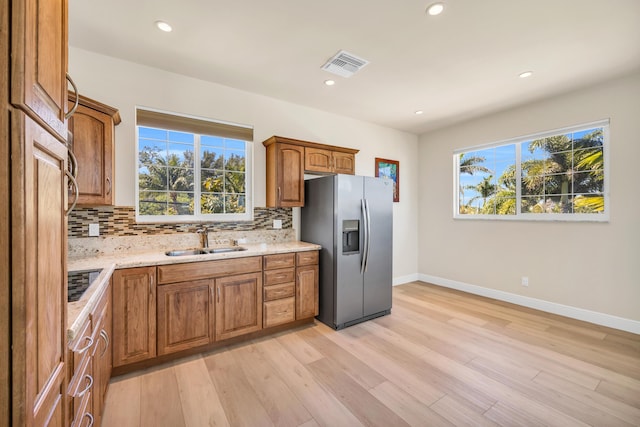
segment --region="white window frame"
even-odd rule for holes
[[[254,146],[253,141],[245,141],[245,198],[245,213],[237,213],[196,214],[200,209],[200,179],[201,175],[200,154],[200,134],[191,133],[195,136],[194,141],[194,215],[141,215],[139,211],[139,195],[140,191],[139,184],[139,126],[136,122],[135,129],[135,213],[137,223],[198,223],[221,222],[244,222],[253,221],[253,152]],[[195,116],[163,111],[145,107],[139,107],[145,110],[152,111],[217,123],[221,123],[241,127],[250,127],[243,125]]]
[[[610,217],[610,196],[609,185],[610,181],[609,162],[610,140],[609,130],[610,120],[606,119],[588,123],[531,134],[487,144],[453,150],[453,218],[464,220],[546,221],[597,222],[608,222]],[[577,132],[598,127],[603,127],[603,158],[604,180],[603,188],[604,204],[604,212],[591,214],[585,213],[533,213],[521,212],[521,143],[529,141],[573,132]],[[459,155],[463,153],[492,148],[507,145],[515,145],[516,157],[516,214],[512,215],[484,214],[460,214],[460,199],[459,194],[460,184]]]

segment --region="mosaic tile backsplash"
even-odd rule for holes
[[[191,233],[202,224],[198,223],[182,224],[139,224],[135,222],[135,207],[115,207],[110,206],[106,207],[77,208],[70,213],[68,219],[68,237],[73,238],[88,237],[88,224],[100,222],[100,236],[138,236],[183,233]],[[260,208],[254,208],[254,220],[247,222],[213,222],[204,224],[209,228],[210,232],[223,231],[239,231],[272,230],[273,219],[282,219],[282,229],[292,229],[292,208]]]

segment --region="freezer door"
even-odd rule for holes
[[[336,308],[334,321],[336,326],[361,318],[363,314],[363,277],[361,273],[361,265],[363,253],[363,227],[359,226],[359,251],[344,253],[342,244],[337,245],[335,303]],[[343,238],[343,224],[354,224],[350,221],[358,221],[361,226],[364,218],[361,206],[363,198],[363,177],[348,175],[335,175],[337,192],[336,196],[337,234],[334,238],[341,242]]]
[[[367,256],[366,270],[364,274],[364,292],[363,296],[364,316],[372,315],[391,308],[392,298],[392,254],[393,202],[393,193],[391,181],[382,178],[364,177],[364,197],[368,206],[370,222],[369,250]]]

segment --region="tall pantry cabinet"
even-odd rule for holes
[[[0,336],[2,347],[0,353],[0,425],[51,426],[67,426],[70,420],[67,408],[67,338],[66,334],[67,262],[67,236],[66,213],[68,203],[67,138],[67,0],[10,0],[1,2],[0,47],[2,51],[0,102],[2,106],[0,160],[5,163],[0,168],[0,198],[5,208],[0,214]]]

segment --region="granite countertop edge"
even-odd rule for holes
[[[68,260],[68,271],[81,271],[97,269],[103,269],[100,274],[83,295],[79,301],[67,303],[67,337],[70,342],[74,340],[78,332],[100,300],[106,289],[114,270],[127,268],[197,262],[295,252],[321,250],[321,245],[299,241],[281,243],[241,244],[248,250],[242,251],[200,255],[178,256],[167,256],[164,252],[159,250],[133,253],[123,253],[112,255],[100,255]]]

